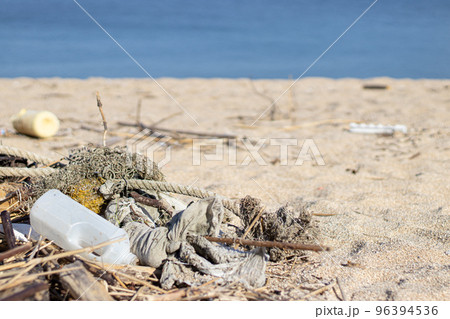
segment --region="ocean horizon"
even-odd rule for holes
[[[443,0],[422,1],[418,0],[376,1],[347,0],[299,1],[288,0],[278,1],[213,1],[199,0],[193,1],[171,0],[166,1],[72,0],[19,1],[3,0],[0,12],[0,78],[33,77],[89,78],[94,77],[119,78],[171,77],[178,78],[256,78],[281,79],[305,77],[352,78],[390,77],[395,78],[450,78],[450,2]]]

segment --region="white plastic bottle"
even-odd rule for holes
[[[91,253],[82,253],[81,256],[93,260],[109,264],[132,264],[137,261],[137,257],[130,252],[130,245],[127,233],[88,209],[56,189],[52,189],[47,192],[38,199],[33,206],[30,213],[30,220],[32,227],[35,231],[48,239],[53,240],[57,245],[66,250],[75,250],[96,245],[105,242],[121,238],[126,238],[123,240],[98,249]]]

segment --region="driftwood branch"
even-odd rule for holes
[[[216,237],[204,236],[208,241],[229,244],[238,244],[251,246],[262,247],[266,247],[270,248],[275,247],[283,249],[305,250],[320,251],[329,251],[331,248],[318,245],[311,245],[294,243],[290,243],[270,241],[264,241],[248,240],[237,238],[220,238]]]

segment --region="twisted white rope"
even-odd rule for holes
[[[31,152],[8,146],[0,145],[0,154],[6,154],[4,155],[14,156],[27,159],[33,162],[45,164],[50,164],[54,162],[54,161],[50,159],[45,157]]]
[[[184,195],[200,198],[204,198],[217,196],[217,197],[221,198],[224,207],[230,210],[235,213],[239,213],[239,208],[237,202],[219,195],[213,192],[202,189],[197,187],[181,185],[181,184],[172,183],[149,180],[127,179],[126,182],[128,187],[138,189],[143,189],[174,193]],[[123,181],[124,180],[111,180],[116,183]]]
[[[52,168],[27,168],[19,167],[21,168],[15,167],[0,167],[0,177],[38,177],[47,176],[53,174],[56,170]]]

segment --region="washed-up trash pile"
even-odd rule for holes
[[[38,287],[26,286],[21,293],[35,299],[37,291],[47,291],[47,299],[58,299],[64,291],[75,299],[91,298],[98,300],[121,299],[129,297],[151,300],[165,300],[165,297],[155,297],[173,288],[192,289],[191,294],[212,282],[224,289],[238,285],[252,292],[253,299],[268,299],[261,295],[255,296],[254,289],[264,286],[266,282],[265,272],[267,260],[281,260],[287,248],[295,247],[320,251],[322,247],[297,244],[307,239],[310,219],[302,207],[295,210],[286,206],[272,213],[266,211],[259,200],[249,197],[234,201],[204,190],[167,183],[162,173],[155,164],[139,154],[131,154],[123,148],[89,147],[73,150],[67,159],[47,164],[47,168],[30,167],[31,162],[39,162],[35,154],[25,153],[19,156],[20,150],[2,146],[0,153],[4,156],[0,174],[3,181],[0,188],[15,182],[16,188],[2,193],[2,203],[15,199],[15,211],[21,212],[18,220],[26,223],[2,223],[12,225],[11,233],[32,243],[30,247],[11,247],[0,255],[0,299],[11,299],[10,289],[19,287],[22,281],[14,276],[31,270],[51,274],[49,284]],[[112,291],[96,285],[92,295],[73,288],[91,285],[100,270],[104,270],[101,281],[116,287]],[[20,159],[25,163],[22,167],[7,167],[7,161]],[[187,203],[173,192],[198,198]],[[178,297],[166,297],[170,300],[185,298],[188,293],[180,290]],[[234,239],[233,244],[229,245],[219,242],[223,239]],[[16,225],[28,225],[28,216],[32,227],[24,230]],[[73,278],[86,278],[82,284]],[[35,272],[35,278],[42,278]]]

